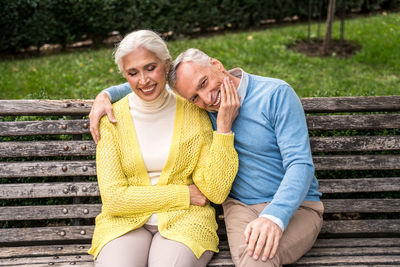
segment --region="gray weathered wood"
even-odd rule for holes
[[[63,226],[45,227],[23,228],[18,228],[0,229],[0,244],[4,243],[15,242],[47,241],[56,241],[77,240],[81,240],[79,242],[86,241],[90,241],[93,234],[94,226],[90,225],[91,226]]]
[[[87,182],[65,183],[60,182],[58,183],[37,183],[15,184],[5,184],[1,185],[0,190],[0,199],[10,199],[37,198],[60,197],[71,197],[94,196],[100,196],[98,187],[97,182]]]
[[[23,162],[0,162],[0,178],[27,177],[39,177],[62,176],[96,176],[96,165],[94,160],[83,160],[81,161],[45,161]]]
[[[358,96],[356,97],[319,97],[301,98],[301,100],[303,107],[307,113],[318,113],[341,112],[362,112],[385,111],[400,111],[400,96]]]
[[[27,220],[65,219],[66,218],[93,218],[101,212],[101,204],[74,204],[72,205],[55,205],[33,206],[0,207],[0,221]],[[399,212],[400,199],[323,199],[325,209],[325,213],[359,212],[364,213],[374,213]]]
[[[95,155],[96,149],[96,144],[92,141],[22,141],[20,142],[0,142],[0,158],[5,157],[39,157],[62,156],[90,156]]]
[[[400,206],[400,199],[323,199],[324,206],[325,210],[324,213],[338,213],[347,212],[354,213],[352,212],[369,213],[379,213],[400,212],[399,208]]]
[[[367,264],[370,266],[377,266],[374,264],[390,264],[393,266],[400,265],[400,255],[396,255],[382,256],[383,255],[375,256],[370,256],[359,255],[355,256],[343,256],[337,257],[333,256],[311,257],[304,257],[299,260],[296,264],[296,266],[307,266],[314,265],[319,266],[323,265],[326,266],[326,265],[330,266],[342,264],[348,265],[353,264]]]
[[[57,115],[85,115],[89,114],[91,106],[92,106],[93,100],[0,100],[0,116],[10,116],[33,115],[46,115],[50,116]]]
[[[77,218],[93,218],[98,215],[101,211],[101,204],[73,204],[69,205],[53,205],[31,206],[18,206],[0,207],[0,221],[15,220],[39,220],[54,219]]]
[[[307,116],[307,125],[309,130],[352,130],[375,129],[387,129],[400,128],[400,114],[376,114],[374,115],[344,115],[314,116]]]
[[[358,247],[390,247],[399,246],[400,242],[400,238],[318,238],[313,247],[318,248],[322,248],[351,247],[349,248]]]
[[[346,220],[328,221],[324,221],[321,233],[326,234],[341,234],[339,235],[348,234],[389,234],[400,234],[400,219],[375,219],[373,220]]]
[[[400,136],[341,136],[337,137],[310,137],[310,144],[313,152],[331,152],[354,151],[370,151],[393,150],[400,150]]]
[[[365,178],[343,179],[319,179],[319,189],[323,194],[332,193],[343,193],[366,192],[377,192],[396,191],[400,191],[400,177],[386,177],[382,178]]]
[[[87,250],[90,248],[90,244],[65,244],[61,245],[55,245],[29,246],[7,247],[0,247],[0,259],[5,258],[18,258],[38,256],[49,256],[72,255],[78,255],[87,254]]]
[[[400,169],[400,157],[399,153],[394,155],[352,155],[330,156],[313,156],[313,160],[315,165],[316,170],[381,170]]]
[[[89,126],[89,120],[44,120],[42,121],[20,121],[4,122],[0,122],[0,136],[17,136],[40,135],[47,135],[70,134],[81,134],[90,133]]]
[[[400,243],[399,246],[393,247],[360,247],[352,248],[348,247],[342,248],[314,248],[305,255],[306,257],[323,256],[348,256],[367,255],[371,256],[378,255],[400,255]]]
[[[29,266],[33,266],[35,267],[44,264],[48,266],[70,266],[74,265],[78,266],[82,266],[82,263],[89,263],[93,265],[93,257],[87,254],[85,255],[73,255],[51,256],[37,257],[17,258],[1,259],[0,266],[19,266],[24,265]]]

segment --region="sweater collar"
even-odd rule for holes
[[[129,95],[129,100],[130,108],[137,110],[141,112],[149,114],[150,113],[156,113],[167,107],[174,99],[174,94],[170,90],[165,89],[161,93],[157,98],[151,101],[145,101],[143,100],[133,92]]]
[[[240,105],[242,105],[245,97],[246,95],[248,83],[248,74],[245,72],[240,68],[235,68],[228,71],[230,74],[238,78],[240,78],[240,83],[237,90],[240,98]]]

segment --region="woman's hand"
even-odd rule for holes
[[[222,85],[221,86],[221,103],[218,111],[217,122],[217,133],[228,133],[231,131],[232,125],[238,114],[240,106],[240,99],[237,90],[234,85],[232,81],[229,77],[225,77]]]
[[[195,184],[191,184],[193,185],[189,185],[190,199],[190,203],[191,205],[204,206],[208,203],[208,200],[204,195],[198,188]]]
[[[93,104],[91,110],[89,114],[90,124],[90,131],[93,139],[96,144],[97,144],[100,139],[99,124],[101,118],[106,114],[108,118],[111,123],[116,123],[116,121],[113,114],[113,110],[112,105],[108,96],[106,93],[102,92],[97,95]]]

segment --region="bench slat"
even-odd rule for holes
[[[42,121],[20,121],[4,122],[0,122],[0,136],[18,136],[41,135],[48,135],[71,134],[83,134],[90,133],[89,126],[89,120],[44,120]]]
[[[0,162],[0,178],[30,177],[38,177],[61,176],[96,176],[96,165],[94,160],[83,160],[81,161],[46,161],[38,162],[40,161],[28,162]]]
[[[400,219],[375,219],[373,220],[348,220],[326,221],[323,222],[323,226],[321,232],[323,234],[365,234],[369,233],[380,234],[400,234]]]
[[[372,266],[370,265],[376,266],[376,264],[385,264],[387,267],[387,264],[397,265],[400,264],[400,255],[391,255],[385,256],[381,255],[377,256],[370,256],[358,255],[356,256],[342,256],[338,257],[330,256],[332,257],[327,256],[319,257],[303,257],[297,262],[295,266],[302,265],[309,266],[313,265],[322,266],[337,266],[341,264],[344,266],[347,266],[353,264],[362,264],[366,264],[366,266]]]
[[[356,97],[311,97],[301,98],[302,105],[307,113],[350,112],[362,112],[385,111],[396,111],[400,110],[400,96],[358,96]],[[93,100],[0,100],[0,116],[29,115],[85,115],[89,114]]]
[[[95,196],[100,196],[98,187],[97,182],[78,182],[74,183],[47,183],[13,184],[3,184],[0,188],[0,199],[15,199],[36,198],[59,197],[72,197]]]
[[[318,248],[324,248],[347,247],[351,248],[356,247],[388,247],[399,246],[400,242],[400,238],[340,238],[336,239],[320,238],[316,240],[316,241],[313,247]]]
[[[313,156],[314,165],[316,170],[383,170],[400,169],[400,157],[399,153],[394,155],[351,155],[329,156]]]
[[[318,113],[341,112],[363,112],[386,111],[400,111],[400,96],[369,96],[363,97],[357,96],[359,97],[321,97],[301,98],[301,100],[303,107],[307,113]]]
[[[38,157],[61,156],[94,156],[96,151],[96,144],[92,141],[83,141],[78,140],[74,141],[32,141],[10,142],[0,142],[0,157]],[[310,139],[311,147],[313,152],[325,152],[348,151],[369,151],[392,150],[400,150],[400,136],[340,136],[338,137],[311,137]]]
[[[38,157],[61,156],[91,156],[95,155],[96,151],[96,144],[92,141],[84,141],[76,140],[74,141],[42,141],[0,142],[0,158],[5,157]]]
[[[34,198],[61,197],[75,197],[96,196],[100,196],[97,182],[73,182],[69,183],[57,182],[55,183],[31,183],[9,184],[3,184],[0,188],[0,199],[11,199]],[[400,177],[389,177],[387,178],[366,178],[344,179],[324,179],[319,181],[320,185],[320,191],[325,194],[328,193],[343,193],[366,192],[383,192],[400,191]]]
[[[94,226],[90,225],[88,226],[65,226],[45,227],[23,228],[18,228],[0,229],[0,244],[20,242],[45,241],[56,241],[77,240],[86,241],[90,240],[93,234]],[[400,231],[400,219],[392,219],[388,220],[348,220],[328,221],[324,221],[321,233],[324,234],[366,234],[370,233],[379,234],[398,234]],[[225,234],[225,229],[218,229],[219,234]]]
[[[400,114],[376,114],[374,115],[340,115],[318,116],[307,116],[307,122],[308,130],[352,130],[375,129],[387,129],[400,128]]]
[[[375,115],[341,115],[319,116],[307,116],[307,124],[309,130],[343,130],[382,129],[387,129],[400,128],[400,114],[377,114]],[[39,135],[74,134],[84,134],[89,133],[89,120],[45,120],[43,121],[22,121],[0,122],[0,136],[16,136]]]
[[[38,115],[85,115],[89,114],[93,101],[94,100],[0,100],[0,116],[7,116]]]
[[[31,162],[0,162],[0,178],[31,177],[69,176],[96,176],[95,161],[93,160],[86,160],[84,161],[53,161]],[[313,158],[316,170],[381,170],[400,169],[400,155],[396,154],[397,155],[355,155],[333,156],[314,156]]]
[[[343,193],[366,192],[381,192],[400,191],[400,177],[388,177],[384,178],[365,178],[343,179],[319,179],[319,189],[322,193],[326,194],[331,193]]]
[[[312,152],[326,152],[359,151],[370,151],[393,150],[400,150],[400,136],[341,136],[337,137],[310,137],[310,143]]]
[[[75,204],[71,205],[54,205],[32,206],[18,206],[0,207],[0,221],[29,220],[35,220],[81,218],[93,218],[101,212],[101,204]],[[341,213],[345,212],[376,213],[381,213],[400,212],[398,208],[400,205],[400,199],[322,199],[325,209],[325,213]]]
[[[25,220],[44,220],[48,219],[83,218],[93,218],[98,215],[101,211],[101,204],[73,204],[69,205],[54,205],[32,206],[20,206],[0,207],[0,221]]]
[[[87,266],[93,266],[93,256],[87,254],[85,255],[71,255],[53,256],[35,257],[17,258],[1,259],[0,266],[19,266],[23,265],[30,266],[35,266],[35,267],[44,265],[48,267],[49,266],[73,266],[71,265],[84,266],[81,264],[87,264]]]
[[[348,256],[367,255],[371,256],[376,255],[400,255],[400,243],[398,247],[360,247],[352,248],[348,247],[342,248],[314,248],[305,255],[307,257],[330,256]]]
[[[90,244],[65,244],[63,245],[50,245],[38,246],[4,247],[0,247],[0,258],[19,258],[37,256],[48,256],[73,255],[78,255],[87,254],[87,250],[90,248]]]

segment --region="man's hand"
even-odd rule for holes
[[[189,185],[190,199],[190,203],[191,205],[204,206],[208,203],[208,200],[204,195],[198,188],[195,184],[191,184],[193,185]]]
[[[101,118],[106,114],[108,118],[111,123],[116,123],[116,119],[114,118],[112,105],[108,96],[106,93],[103,92],[99,94],[96,97],[89,114],[90,122],[90,131],[93,139],[96,144],[97,144],[100,139],[99,124]]]
[[[282,231],[280,227],[269,219],[263,217],[259,217],[248,224],[246,228],[244,233],[246,241],[247,247],[248,255],[256,260],[259,258],[262,252],[262,248],[266,245],[264,251],[262,255],[262,261],[266,261],[268,258],[272,259],[275,255],[282,235]]]
[[[217,122],[217,132],[222,133],[227,133],[231,131],[232,124],[238,115],[238,111],[240,107],[240,99],[238,95],[237,88],[235,88],[232,82],[229,77],[225,77],[222,85],[221,86],[221,103],[218,111]]]

